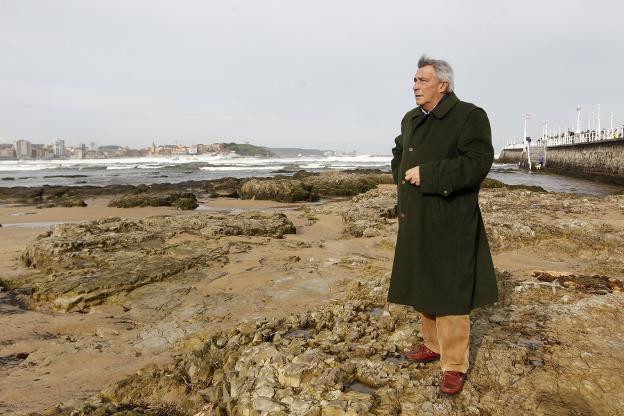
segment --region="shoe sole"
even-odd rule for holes
[[[440,358],[421,359],[413,359],[406,357],[404,358],[408,361],[415,362],[419,362],[423,363],[428,362],[438,361]]]

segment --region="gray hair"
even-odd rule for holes
[[[436,74],[437,79],[441,82],[447,81],[448,85],[447,92],[451,93],[454,89],[453,70],[450,64],[446,61],[432,58],[426,55],[422,55],[419,59],[418,64],[418,68],[421,68],[425,66],[430,65],[433,67]]]

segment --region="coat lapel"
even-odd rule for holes
[[[434,109],[431,113],[438,119],[442,119],[453,107],[459,100],[455,93],[451,92],[444,97]]]

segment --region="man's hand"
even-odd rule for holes
[[[419,166],[417,166],[407,170],[405,173],[405,180],[416,186],[420,186],[420,175]]]

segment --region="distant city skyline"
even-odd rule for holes
[[[147,147],[155,140],[190,144],[194,141],[247,141],[262,146],[355,149],[361,154],[389,154],[403,114],[415,106],[411,88],[418,57],[424,53],[448,60],[454,67],[457,96],[485,108],[491,121],[496,152],[509,141],[522,138],[525,113],[532,114],[526,134],[538,138],[547,119],[551,131],[575,126],[577,104],[582,107],[581,126],[597,126],[600,103],[601,128],[608,128],[612,112],[615,126],[624,124],[624,79],[617,70],[623,66],[621,32],[624,4],[616,1],[571,1],[564,4],[530,0],[520,3],[443,1],[432,3],[401,1],[384,4],[358,1],[329,2],[225,0],[164,2],[111,0],[107,2],[64,0],[45,2],[33,0],[7,0],[0,2],[0,143],[22,138],[47,143],[58,137],[69,143],[92,142]]]
[[[0,160],[40,160],[63,159],[94,159],[128,157],[196,155],[209,154],[221,154],[226,155],[233,152],[243,156],[274,157],[296,154],[306,150],[308,155],[340,156],[346,155],[353,156],[356,152],[348,152],[337,149],[329,149],[275,148],[260,146],[248,142],[223,142],[215,141],[207,143],[197,142],[188,145],[176,143],[167,143],[156,145],[155,141],[149,146],[131,147],[127,145],[105,144],[99,145],[93,141],[87,145],[83,142],[76,145],[66,145],[65,140],[56,139],[49,143],[37,143],[22,139],[14,140],[12,144],[0,142]]]

